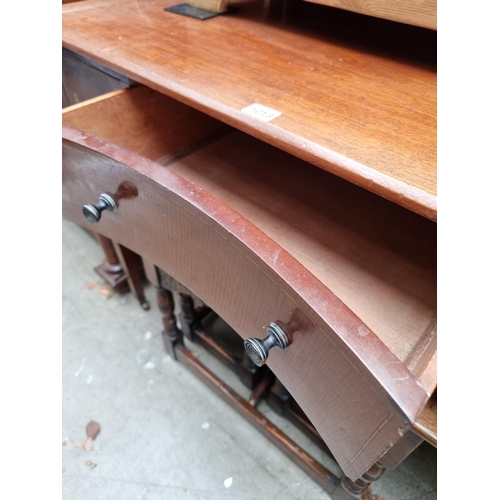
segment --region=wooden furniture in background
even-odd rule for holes
[[[183,337],[191,337],[194,342],[193,329],[199,329],[190,307],[180,315],[185,319],[191,320],[183,334],[177,327],[178,322],[174,312],[175,304],[173,292],[162,285],[166,281],[173,289],[178,286],[174,279],[148,261],[145,261],[147,273],[151,283],[156,287],[158,306],[162,314],[164,329],[162,334],[166,350],[174,359],[178,360],[206,384],[216,391],[229,405],[237,411],[252,425],[261,432],[336,500],[346,500],[359,499],[368,486],[383,474],[385,467],[377,463],[354,482],[346,476],[337,476],[299,446],[256,408],[265,397],[272,408],[281,415],[285,415],[328,453],[330,452],[316,430],[293,400],[279,380],[264,366],[257,369],[262,373],[258,384],[251,383],[253,390],[247,401],[204,365],[193,352],[186,348]],[[234,359],[234,355],[225,348],[221,356],[221,345],[203,331],[204,345],[227,366],[234,369],[233,363],[227,360]]]
[[[421,0],[417,1],[413,0],[305,0],[315,3],[337,8],[344,9],[362,14],[368,15],[430,29],[437,30],[437,0]]]
[[[436,105],[435,33],[340,11],[302,2],[265,2],[238,3],[238,12],[203,22],[166,12],[153,1],[122,0],[117,10],[111,1],[89,0],[63,8],[63,47],[141,84],[87,101],[63,116],[63,216],[91,229],[81,214],[82,205],[96,202],[102,192],[114,197],[118,211],[103,214],[98,232],[137,253],[173,277],[223,318],[244,339],[265,337],[268,324],[280,320],[292,341],[285,350],[272,349],[267,364],[306,415],[349,479],[324,481],[322,473],[309,472],[336,498],[353,498],[385,467],[394,467],[425,439],[433,441],[432,419],[422,419],[436,390]],[[232,393],[186,349],[173,319],[172,294],[157,281],[169,352],[209,383],[274,442],[284,443],[267,425],[259,425],[251,406]],[[241,111],[254,102],[277,109],[282,114],[267,124]],[[243,43],[233,51],[235,32]]]
[[[231,334],[238,335],[230,327],[195,295],[181,283],[165,272],[155,267],[152,263],[145,261],[145,267],[150,282],[156,287],[178,295],[182,313],[178,319],[181,324],[184,337],[201,345],[224,364],[238,375],[241,382],[250,389],[254,389],[268,370],[266,367],[259,368],[253,364],[244,349],[240,337],[237,341]]]
[[[81,107],[79,103],[128,86],[133,83],[128,79],[95,63],[63,49],[62,60],[62,80],[63,116],[66,116],[66,121],[70,123],[72,111]],[[120,293],[131,291],[144,309],[148,311],[150,307],[144,293],[142,262],[140,256],[104,236],[93,231],[88,231],[100,244],[104,254],[104,261],[95,268],[96,272],[113,291]],[[89,120],[96,120],[94,116]]]
[[[96,273],[108,284],[113,291],[119,292],[128,291],[129,288],[126,274],[119,260],[115,247],[111,239],[96,233],[96,238],[104,252],[105,258],[101,264],[95,268]]]
[[[227,9],[229,4],[229,0],[187,0],[186,3],[194,7],[212,12],[219,13],[225,12]]]

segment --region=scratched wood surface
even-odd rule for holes
[[[355,478],[366,471],[412,424],[423,409],[428,396],[415,377],[363,322],[323,284],[281,247],[242,216],[201,188],[162,166],[122,148],[71,128],[63,127],[63,216],[90,229],[97,229],[82,216],[82,204],[95,202],[101,192],[113,193],[120,206],[116,212],[104,214],[98,225],[99,232],[150,260],[192,290],[244,338],[265,336],[266,326],[272,321],[282,321],[291,337],[291,344],[285,351],[271,350],[269,365],[304,410],[336,457],[346,474]]]
[[[306,0],[311,2],[360,13],[363,14],[382,18],[435,30],[437,29],[437,0],[421,0],[417,1],[413,0]]]
[[[89,0],[63,6],[63,46],[189,105],[334,174],[433,220],[437,218],[436,187],[436,39],[435,32],[294,0],[287,2],[231,2],[236,11],[204,22],[164,11],[164,7],[178,3],[174,0],[159,3],[154,0]],[[242,113],[242,109],[255,102],[278,110],[281,115],[267,124]]]

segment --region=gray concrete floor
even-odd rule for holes
[[[154,289],[147,287],[146,292],[153,309],[147,312],[142,310],[131,294],[106,297],[99,286],[103,283],[92,269],[102,261],[102,252],[98,244],[76,225],[63,220],[63,331],[62,474],[63,498],[78,500],[118,499],[123,500],[212,500],[227,499],[326,500],[329,496],[303,472],[188,371],[165,354],[161,339],[161,319],[155,304]],[[387,471],[372,489],[386,500],[436,500],[436,450],[425,443],[394,471]],[[276,415],[264,403],[259,407],[271,420],[316,458],[336,472],[335,463],[289,423]],[[199,351],[200,357],[213,371],[231,381],[231,386],[246,397],[249,393],[232,374],[196,346],[190,346]],[[93,451],[87,452],[74,445],[85,437],[85,427],[90,420],[99,421],[102,430],[95,441]]]

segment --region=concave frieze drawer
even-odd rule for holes
[[[278,322],[285,326],[291,342],[285,350],[271,349],[268,364],[306,413],[347,475],[356,479],[407,433],[411,431],[436,385],[434,372],[436,291],[435,274],[435,223],[231,128],[187,106],[142,86],[115,92],[66,109],[63,114],[63,217],[104,235],[139,253],[188,287],[231,325],[244,338],[265,337],[268,324]],[[95,204],[104,192],[116,201],[117,211],[104,210],[96,226],[86,220],[81,210],[85,204]]]

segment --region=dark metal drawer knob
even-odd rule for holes
[[[107,210],[113,211],[117,210],[117,205],[113,198],[109,195],[104,193],[99,196],[99,203],[96,205],[92,205],[88,204],[83,206],[83,213],[87,220],[92,223],[96,223],[100,221],[102,211]]]
[[[264,339],[251,338],[246,340],[244,343],[245,350],[253,362],[258,366],[264,365],[268,357],[269,351],[272,347],[277,347],[282,350],[286,348],[289,344],[289,340],[284,330],[278,325],[272,322],[267,329],[268,336]]]

